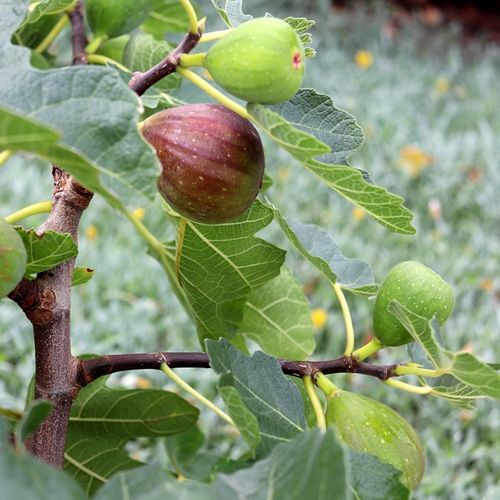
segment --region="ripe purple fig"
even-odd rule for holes
[[[247,120],[223,106],[214,104],[191,104],[168,109],[157,113],[145,120],[142,129],[143,136],[155,149],[162,166],[162,172],[158,181],[158,189],[163,198],[180,214],[192,220],[205,223],[220,223],[233,220],[242,214],[254,201],[262,184],[265,163],[262,144],[256,128]]]

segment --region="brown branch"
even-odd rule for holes
[[[72,403],[79,389],[76,377],[77,369],[77,360],[71,356],[70,326],[71,284],[75,258],[73,258],[44,273],[40,273],[34,281],[23,280],[10,295],[20,306],[33,325],[35,352],[35,398],[48,399],[54,403],[53,411],[26,443],[29,450],[35,456],[56,467],[62,467],[64,459],[64,449],[68,419]],[[50,230],[70,234],[77,242],[77,231],[80,217],[92,198],[92,193],[83,188],[66,173],[53,166],[54,189],[52,210],[48,218],[37,231],[39,235]]]
[[[83,11],[83,4],[82,0],[78,0],[72,11],[69,15],[72,28],[72,42],[73,54],[72,65],[78,65],[87,64],[87,56],[85,50],[88,43],[85,33]]]
[[[121,354],[104,356],[80,361],[78,368],[78,381],[83,386],[102,376],[118,372],[142,369],[160,369],[161,364],[165,362],[172,368],[194,367],[199,368],[210,368],[210,362],[207,354],[199,352],[158,352],[154,353]],[[300,377],[313,374],[320,371],[325,374],[342,373],[356,373],[375,377],[381,380],[386,380],[391,377],[396,376],[394,370],[397,365],[375,365],[357,361],[349,357],[342,356],[336,359],[324,361],[300,361],[278,360],[284,374]]]
[[[129,88],[141,95],[153,85],[163,78],[176,71],[181,55],[190,52],[198,43],[201,36],[201,31],[195,34],[191,33],[187,33],[177,47],[170,52],[165,59],[145,72],[135,72],[129,83]]]

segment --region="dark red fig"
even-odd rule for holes
[[[261,187],[265,164],[262,144],[256,128],[247,120],[222,105],[208,104],[193,104],[168,109],[154,114],[144,122],[142,132],[146,140],[153,145],[162,166],[162,173],[158,182],[158,190],[163,197],[176,211],[190,219],[206,223],[218,223],[233,220],[242,214],[254,201]]]

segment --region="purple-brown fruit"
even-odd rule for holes
[[[163,197],[176,211],[190,219],[205,223],[219,223],[237,219],[254,201],[262,184],[265,162],[261,140],[255,127],[247,120],[223,106],[212,104],[192,104],[168,109],[154,114],[145,121],[142,130],[144,137],[155,149],[162,166],[162,172],[158,181],[158,190]]]

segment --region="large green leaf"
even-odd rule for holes
[[[330,97],[316,93],[313,89],[302,89],[287,102],[274,106],[265,106],[258,104],[248,104],[248,109],[254,121],[267,132],[270,137],[285,149],[308,169],[319,177],[331,188],[365,210],[383,225],[392,231],[409,234],[413,234],[415,230],[411,225],[412,214],[403,204],[403,199],[374,184],[366,172],[350,167],[347,162],[348,156],[362,144],[363,135],[353,116],[335,107]]]
[[[252,290],[278,275],[283,262],[285,252],[262,239],[256,238],[254,234],[268,225],[272,220],[272,212],[259,202],[255,202],[251,208],[240,218],[234,222],[217,225],[207,225],[187,222],[180,261],[180,280],[190,304],[197,326],[200,339],[226,337],[231,335],[229,324],[241,322],[244,303]]]
[[[266,353],[278,357],[295,359],[299,360],[307,357],[314,351],[314,331],[310,313],[310,305],[299,282],[294,278],[290,270],[283,266],[280,275],[255,289],[248,298],[245,305],[242,322],[238,329],[238,333],[258,343]]]
[[[374,281],[370,266],[366,262],[345,257],[330,235],[323,228],[310,224],[305,224],[285,218],[275,207],[271,206],[276,218],[285,234],[298,251],[316,267],[332,284],[337,283],[343,288],[357,294],[366,295],[372,295],[377,293],[378,287]]]
[[[427,319],[420,316],[414,313],[402,305],[397,300],[392,300],[388,307],[389,312],[404,326],[407,331],[422,349],[434,368],[443,368],[449,365],[449,359],[444,349],[437,342]]]
[[[78,252],[78,248],[72,237],[69,233],[59,233],[52,231],[48,231],[39,237],[34,229],[26,230],[20,227],[16,227],[18,233],[22,239],[25,246],[28,258],[25,273],[28,276],[49,270],[62,263],[76,256]]]
[[[247,444],[253,456],[261,439],[258,421],[254,414],[247,407],[238,391],[233,385],[233,376],[226,374],[220,376],[218,389],[221,396],[225,403],[229,413],[238,429],[242,437]]]
[[[87,495],[91,495],[101,486],[107,482],[108,478],[116,472],[138,467],[144,464],[136,460],[133,460],[124,449],[128,439],[102,436],[97,439],[85,432],[81,432],[71,428],[66,441],[64,471],[70,475],[84,488]]]
[[[383,463],[375,456],[349,450],[348,455],[350,478],[350,485],[358,500],[405,500],[410,498],[410,492],[400,481],[401,472],[388,463]]]
[[[303,400],[297,388],[282,372],[277,360],[261,352],[254,353],[252,357],[247,357],[226,341],[222,339],[217,342],[209,340],[205,343],[212,367],[219,375],[224,375],[223,382],[225,386],[232,385],[239,393],[243,401],[248,408],[257,418],[259,424],[261,439],[258,449],[258,455],[267,454],[277,444],[292,439],[306,428]]]
[[[8,441],[8,426],[4,419],[0,417],[0,479],[1,491],[0,496],[6,499],[14,499],[21,500],[28,499],[53,500],[57,491],[57,500],[84,500],[86,497],[79,485],[75,482],[64,472],[50,466],[26,453],[15,451]]]
[[[124,58],[124,64],[133,72],[137,71],[142,72],[147,70],[161,61],[166,57],[173,47],[165,41],[156,40],[152,35],[137,33],[131,37],[125,49]],[[153,88],[167,93],[177,88],[180,84],[181,78],[178,73],[173,73],[155,84]]]
[[[22,149],[35,150],[48,144],[55,144],[60,140],[61,134],[54,130],[34,122],[23,119],[17,115],[5,109],[0,109],[0,150],[10,149],[15,150]]]
[[[159,390],[125,390],[111,389],[105,385],[105,379],[101,378],[81,390],[72,408],[65,453],[65,468],[83,485],[88,493],[94,492],[109,476],[117,471],[135,467],[142,464],[131,459],[124,449],[127,442],[131,439],[139,437],[155,437],[166,436],[185,431],[195,424],[200,412],[176,394]]]
[[[107,387],[102,379],[89,385],[81,390],[72,408],[70,419],[70,430],[74,428],[81,432],[87,432],[98,440],[102,437],[109,436],[132,439],[138,437],[153,437],[164,436],[184,431],[196,423],[199,411],[176,394],[167,391],[148,389],[140,389],[120,390]]]
[[[152,34],[156,39],[163,40],[166,34],[175,32],[186,33],[189,28],[189,23],[186,11],[179,0],[152,0],[152,8],[148,17],[142,25],[142,29],[146,32]]]
[[[220,474],[212,484],[204,484],[191,481],[178,481],[165,475],[164,471],[156,467],[146,467],[117,475],[97,494],[95,500],[154,500],[161,498],[168,500],[299,500],[307,499],[322,500],[348,500],[350,496],[343,450],[336,441],[332,429],[324,433],[317,430],[302,433],[291,441],[277,446],[266,459],[257,462],[248,468],[239,470],[232,474]]]
[[[463,353],[454,353],[452,361],[451,374],[465,384],[474,388],[478,391],[485,395],[496,399],[500,399],[500,376],[493,368],[482,362],[471,354],[462,352]]]
[[[218,13],[225,24],[230,28],[235,27],[247,21],[251,20],[254,17],[243,13],[242,8],[242,0],[212,0],[212,4]]]
[[[72,5],[76,3],[76,0],[44,0],[40,2],[36,2],[34,8],[30,8],[25,18],[21,27],[27,24],[34,23],[44,16],[58,14],[70,9]]]
[[[111,202],[115,193],[126,203],[137,202],[136,197],[154,198],[156,191],[156,180],[160,167],[153,151],[140,137],[137,129],[140,107],[140,102],[114,69],[91,66],[82,66],[42,71],[33,69],[29,64],[30,50],[10,44],[10,36],[25,14],[25,4],[19,4],[17,0],[5,0],[0,6],[0,105],[18,114],[16,129],[32,121],[45,125],[49,130],[58,132],[62,138],[59,143],[40,144],[35,150],[31,140],[24,146],[18,142],[4,146],[15,150],[31,151],[59,165],[75,176],[86,187],[103,195]]]

